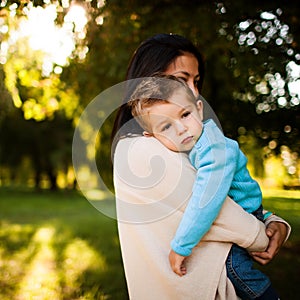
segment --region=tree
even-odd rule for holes
[[[26,21],[31,9],[27,10],[21,5],[12,5],[6,9],[2,8],[3,23],[2,32],[6,32],[2,40],[2,48],[7,50],[0,53],[3,64],[3,75],[6,91],[11,97],[1,94],[1,103],[5,106],[11,106],[11,110],[2,111],[2,120],[0,124],[1,138],[1,164],[14,171],[16,178],[19,167],[24,159],[30,159],[34,172],[35,184],[39,188],[43,174],[48,177],[51,189],[56,189],[58,170],[65,171],[71,163],[71,147],[73,131],[73,122],[74,112],[78,107],[78,97],[74,92],[73,87],[60,80],[61,67],[56,60],[51,61],[48,53],[33,47],[29,36],[26,36],[23,29],[28,25]]]
[[[23,117],[51,125],[56,118],[68,120],[75,125],[82,110],[100,93],[111,86],[124,80],[127,66],[131,55],[141,41],[157,32],[171,32],[181,34],[192,40],[204,54],[206,65],[206,75],[203,94],[217,114],[226,134],[241,141],[247,139],[259,149],[264,149],[279,154],[282,146],[288,146],[290,150],[299,153],[299,77],[299,9],[295,3],[278,1],[226,1],[220,2],[188,0],[177,1],[165,0],[156,0],[148,2],[137,0],[124,1],[116,0],[98,1],[100,0],[74,2],[62,1],[7,1],[6,6],[1,8],[1,28],[8,26],[9,30],[1,29],[2,46],[11,30],[18,26],[28,11],[33,7],[55,7],[56,15],[54,23],[62,29],[73,11],[84,12],[78,8],[84,8],[85,13],[76,19],[86,21],[79,31],[74,18],[68,25],[71,30],[76,46],[72,51],[65,65],[53,65],[46,77],[42,67],[43,53],[24,50],[25,41],[16,47],[9,60],[3,64],[6,86],[15,103],[24,113]],[[98,163],[106,170],[111,170],[110,160],[109,137],[113,119],[111,116],[100,133],[98,158],[104,159]],[[12,10],[18,18],[10,18]]]

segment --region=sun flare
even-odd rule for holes
[[[45,7],[37,6],[38,7],[29,6],[23,10],[25,16],[20,22],[18,27],[14,30],[10,30],[8,40],[2,42],[0,51],[1,63],[5,64],[6,60],[5,57],[9,54],[10,48],[14,47],[18,40],[23,39],[28,40],[29,47],[34,51],[41,51],[44,55],[42,70],[44,76],[49,76],[50,73],[54,71],[59,73],[62,71],[60,67],[66,66],[68,64],[68,60],[74,52],[76,45],[78,39],[83,40],[86,34],[86,25],[88,21],[85,9],[79,5],[71,5],[67,14],[65,15],[63,24],[59,26],[56,22],[57,16],[57,6],[53,4]],[[15,14],[12,6],[11,10],[11,14]]]

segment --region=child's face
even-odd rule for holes
[[[188,99],[184,91],[180,90],[174,93],[167,103],[157,103],[148,108],[148,117],[147,121],[152,130],[152,133],[144,132],[144,136],[153,136],[169,149],[178,152],[186,152],[191,150],[200,136],[202,132],[203,109],[202,102],[198,101],[196,104]]]

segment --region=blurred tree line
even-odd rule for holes
[[[74,187],[76,182],[72,169],[72,141],[74,129],[83,110],[98,94],[113,85],[124,80],[127,66],[131,55],[141,41],[156,33],[164,32],[181,34],[194,42],[203,54],[206,66],[204,85],[202,93],[216,113],[226,134],[237,140],[254,161],[254,171],[256,176],[263,176],[263,158],[273,155],[283,156],[283,150],[289,154],[289,160],[285,160],[285,166],[290,177],[299,180],[298,156],[300,152],[299,126],[300,86],[300,52],[299,48],[300,28],[300,9],[295,1],[229,1],[217,2],[206,0],[155,0],[146,2],[139,0],[94,0],[78,1],[64,0],[12,1],[0,0],[0,186],[15,182],[22,182],[37,187],[47,186],[53,189],[60,187]],[[52,50],[58,54],[65,53],[68,39],[73,43],[64,60],[51,57],[51,42],[46,50],[33,45],[30,34],[20,34],[25,27],[25,21],[33,17],[32,12],[35,8],[39,17],[47,7],[52,16],[58,40],[60,28],[68,33]],[[106,183],[111,186],[110,135],[113,117],[111,116],[100,131],[97,158],[98,166]],[[49,31],[41,27],[45,40],[52,38]]]

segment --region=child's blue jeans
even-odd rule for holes
[[[237,295],[243,299],[255,299],[259,297],[270,287],[271,283],[269,278],[265,274],[258,270],[253,268],[253,260],[249,254],[246,249],[240,247],[234,244],[231,249],[227,258],[226,265],[227,271],[227,275],[233,284],[235,288]],[[261,207],[253,213],[258,219],[262,221],[263,219],[262,207]]]

